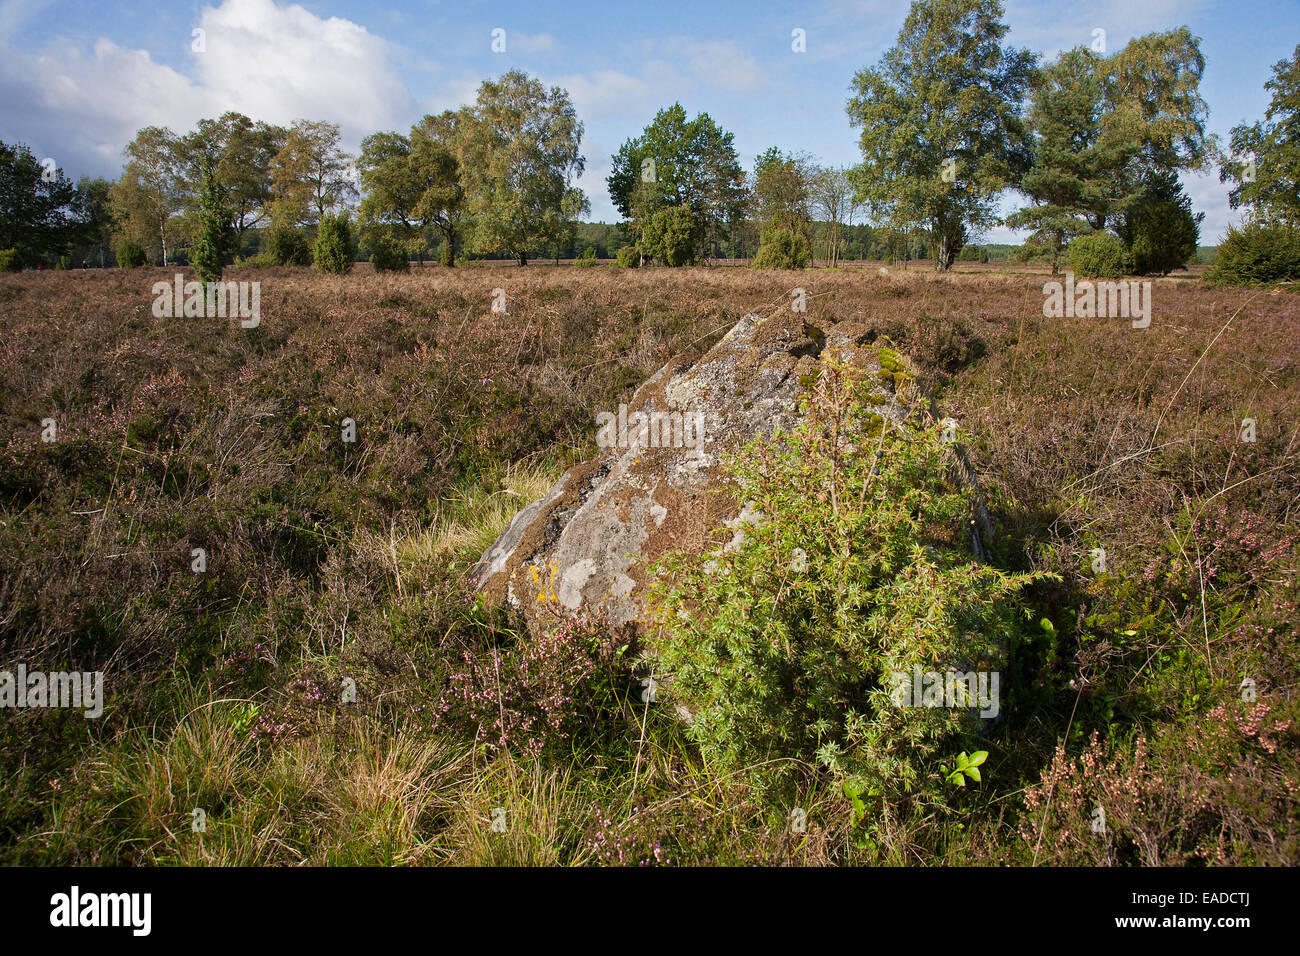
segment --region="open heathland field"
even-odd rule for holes
[[[739,268],[627,269],[536,264],[325,276],[306,268],[234,270],[226,278],[261,282],[261,320],[153,317],[151,287],[171,270],[29,271],[0,278],[0,667],[104,672],[104,713],[97,721],[66,710],[7,710],[0,720],[0,859],[7,863],[830,863],[1103,864],[1294,863],[1300,860],[1297,679],[1300,675],[1300,297],[1293,291],[1207,288],[1195,273],[1152,280],[1150,327],[1110,318],[1044,318],[1044,275],[977,265],[949,274],[872,267],[788,274]],[[596,413],[615,407],[676,354],[710,347],[743,315],[779,310],[801,286],[812,326],[857,319],[909,360],[921,385],[959,425],[996,528],[992,562],[1010,572],[1035,571],[1003,671],[1001,715],[965,747],[987,751],[978,785],[951,786],[936,765],[914,768],[933,799],[883,797],[837,785],[810,760],[793,793],[774,794],[715,764],[669,707],[643,706],[631,650],[590,621],[531,638],[508,613],[476,604],[465,574],[514,514],[595,449]],[[340,441],[344,418],[355,422],[355,442]]]

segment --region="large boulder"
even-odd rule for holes
[[[788,308],[770,317],[747,315],[706,353],[678,355],[641,386],[627,406],[598,413],[600,455],[566,472],[547,495],[522,509],[472,570],[470,579],[490,602],[506,602],[523,611],[531,624],[554,619],[554,608],[600,610],[611,624],[637,628],[645,619],[644,599],[648,565],[669,550],[702,551],[739,544],[749,513],[729,493],[719,466],[721,456],[778,427],[788,431],[797,422],[799,393],[815,384],[825,358],[854,364],[880,383],[876,414],[896,421],[928,407],[915,394],[914,379],[895,355],[871,346],[872,332],[859,322],[844,322],[822,330]]]

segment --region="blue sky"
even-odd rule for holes
[[[423,114],[471,102],[479,81],[516,67],[569,90],[584,126],[587,170],[580,183],[590,197],[593,219],[616,220],[604,183],[611,155],[626,138],[638,134],[658,108],[679,100],[691,114],[704,110],[734,134],[745,167],[768,146],[808,152],[829,165],[857,162],[856,136],[843,109],[852,76],[892,45],[909,6],[905,0],[829,0],[808,4],[715,0],[711,2],[472,2],[290,2],[254,0],[149,5],[117,0],[0,0],[0,140],[28,142],[38,157],[53,156],[70,176],[118,174],[122,148],[140,126],[158,124],[185,131],[199,118],[235,108],[255,118],[284,124],[300,117],[337,121],[353,151],[367,132],[407,128]],[[1104,30],[1109,51],[1136,35],[1186,24],[1201,38],[1207,66],[1202,86],[1213,131],[1223,135],[1237,122],[1261,118],[1268,100],[1263,87],[1272,63],[1289,56],[1300,38],[1300,1],[1265,0],[1096,0],[1091,3],[1005,0],[1008,42],[1048,55],[1092,41],[1095,28]],[[1212,175],[1184,177],[1196,209],[1206,213],[1201,242],[1215,242],[1235,215],[1226,208],[1226,188]],[[505,29],[506,53],[492,52],[492,30]],[[806,53],[790,49],[795,28],[806,31]],[[204,30],[205,51],[191,50],[195,29]],[[990,241],[1015,239],[1007,230],[994,230]]]

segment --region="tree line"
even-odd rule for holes
[[[1135,38],[1108,53],[1104,34],[1049,61],[1002,43],[1008,31],[999,0],[915,0],[892,49],[853,78],[847,118],[860,132],[861,163],[851,168],[822,167],[808,152],[764,151],[749,171],[740,166],[732,134],[705,112],[691,118],[679,103],[662,109],[615,153],[606,185],[622,220],[615,229],[578,223],[591,206],[575,182],[583,172],[582,127],[568,93],[515,70],[481,84],[474,104],[422,118],[408,130],[367,135],[356,157],[343,150],[338,125],[304,119],[282,128],[231,111],[182,134],[147,126],[126,146],[121,178],[70,180],[22,146],[0,145],[0,243],[9,265],[63,262],[72,250],[83,264],[194,263],[206,274],[241,254],[280,264],[306,263],[322,254],[346,267],[359,251],[384,269],[433,255],[447,267],[466,257],[529,259],[577,253],[615,255],[622,265],[687,265],[723,257],[753,258],[755,266],[799,268],[817,254],[832,266],[846,256],[899,259],[930,257],[941,271],[968,257],[978,236],[998,223],[1031,231],[1018,256],[1061,266],[1072,249],[1121,262],[1125,271],[1166,273],[1194,255],[1202,216],[1193,212],[1178,175],[1218,165],[1233,207],[1246,208],[1253,228],[1295,230],[1300,178],[1300,52],[1273,67],[1271,104],[1263,122],[1235,127],[1226,153],[1206,130],[1208,109],[1198,90],[1205,66],[1199,40],[1185,27]],[[998,200],[1010,191],[1024,198],[1021,207],[1002,217]]]

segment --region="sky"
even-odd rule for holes
[[[279,125],[301,118],[329,120],[341,126],[346,147],[355,153],[363,136],[379,130],[406,130],[424,114],[472,103],[480,81],[518,68],[568,91],[583,124],[586,170],[580,179],[595,221],[617,221],[605,184],[613,152],[647,125],[658,109],[679,101],[691,116],[704,111],[733,134],[744,167],[768,147],[810,154],[828,166],[858,163],[857,135],[844,112],[853,75],[892,47],[908,10],[907,0],[827,0],[806,4],[737,0],[624,2],[432,0],[289,2],[282,0],[223,0],[217,3],[145,3],[122,0],[0,0],[0,141],[27,143],[38,158],[52,157],[69,177],[120,175],[123,148],[143,125],[160,125],[187,132],[198,119],[233,110]],[[1210,109],[1209,129],[1225,139],[1233,125],[1263,118],[1271,65],[1290,56],[1300,38],[1300,0],[1004,0],[1009,43],[1051,57],[1065,48],[1092,44],[1101,29],[1109,53],[1135,36],[1186,25],[1199,37],[1207,65],[1200,90]],[[1183,177],[1195,211],[1205,212],[1201,244],[1214,244],[1239,214],[1227,208],[1227,187],[1214,173]],[[1023,234],[1000,228],[985,234],[985,241],[1019,241]],[[505,52],[493,52],[494,30],[504,30]],[[805,51],[794,51],[794,30],[803,30]],[[1008,195],[1005,210],[1020,204]]]

